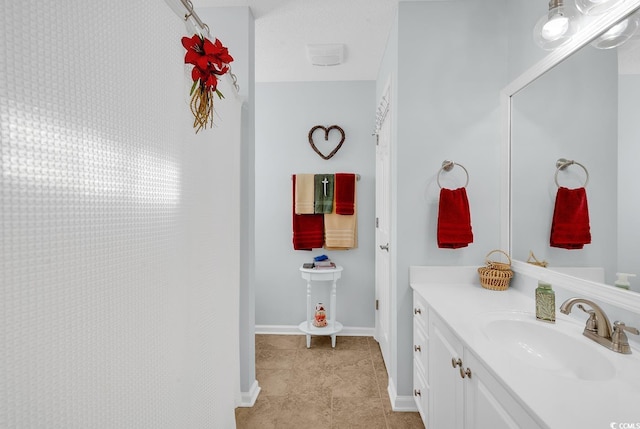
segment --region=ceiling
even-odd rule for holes
[[[195,7],[249,7],[255,19],[255,78],[258,82],[369,80],[376,80],[378,71],[399,0],[193,0]],[[334,43],[345,44],[344,62],[340,65],[323,67],[311,65],[307,58],[306,44],[330,44]],[[640,73],[640,33],[619,49],[620,73],[627,74]],[[215,36],[215,27],[211,34]]]
[[[249,6],[255,18],[255,74],[257,82],[302,81],[376,80],[378,71],[397,6],[398,0],[194,0],[194,7],[222,7]],[[332,44],[337,43],[345,45],[344,60],[342,64],[334,66],[313,66],[307,59],[306,44]],[[211,34],[215,36],[215,27]]]

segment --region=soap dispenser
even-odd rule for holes
[[[535,293],[536,313],[537,320],[553,323],[555,323],[555,294],[550,284],[539,280]]]
[[[628,290],[630,289],[630,284],[628,280],[629,277],[633,277],[637,276],[635,274],[623,273],[616,273],[617,277],[618,277],[616,280],[614,284],[616,287]]]

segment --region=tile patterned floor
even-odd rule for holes
[[[304,335],[256,335],[256,377],[262,390],[253,408],[236,408],[237,429],[303,429],[307,428],[320,429],[366,428],[371,429],[425,429],[418,413],[392,412],[387,391],[387,374],[378,344],[372,337],[338,337],[335,349],[331,348],[330,336],[312,336],[311,348],[307,350]]]

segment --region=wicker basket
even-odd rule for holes
[[[493,250],[487,254],[485,261],[487,267],[494,269],[503,271],[507,271],[511,269],[511,259],[509,255],[505,252],[500,250]],[[505,263],[494,261],[488,258],[494,252],[499,252],[506,256],[509,262]]]
[[[509,286],[510,281],[513,276],[513,273],[510,268],[511,260],[508,254],[499,250],[494,250],[487,254],[486,261],[486,266],[478,268],[481,287],[492,290],[501,291],[506,290]],[[501,263],[490,260],[489,257],[493,252],[499,252],[507,256],[509,263]]]

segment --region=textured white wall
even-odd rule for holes
[[[254,176],[255,164],[254,160],[255,132],[255,83],[254,68],[255,46],[254,20],[250,7],[233,7],[227,8],[206,7],[198,9],[198,14],[215,32],[216,37],[223,41],[234,57],[232,71],[237,77],[240,95],[244,100],[242,112],[241,177],[240,223],[241,227],[240,235],[242,268],[240,274],[240,356],[241,386],[243,406],[255,399],[252,395],[247,396],[257,385],[255,374],[255,283],[254,263],[255,259],[254,208]]]
[[[0,303],[0,428],[159,428],[234,427],[233,409],[238,387],[237,303],[238,299],[238,178],[239,106],[230,95],[219,109],[219,128],[193,135],[187,101],[189,84],[182,61],[184,52],[180,42],[184,26],[164,3],[151,0],[104,2],[94,0],[55,2],[31,0],[19,3],[5,2],[0,20],[3,53],[0,57]]]

